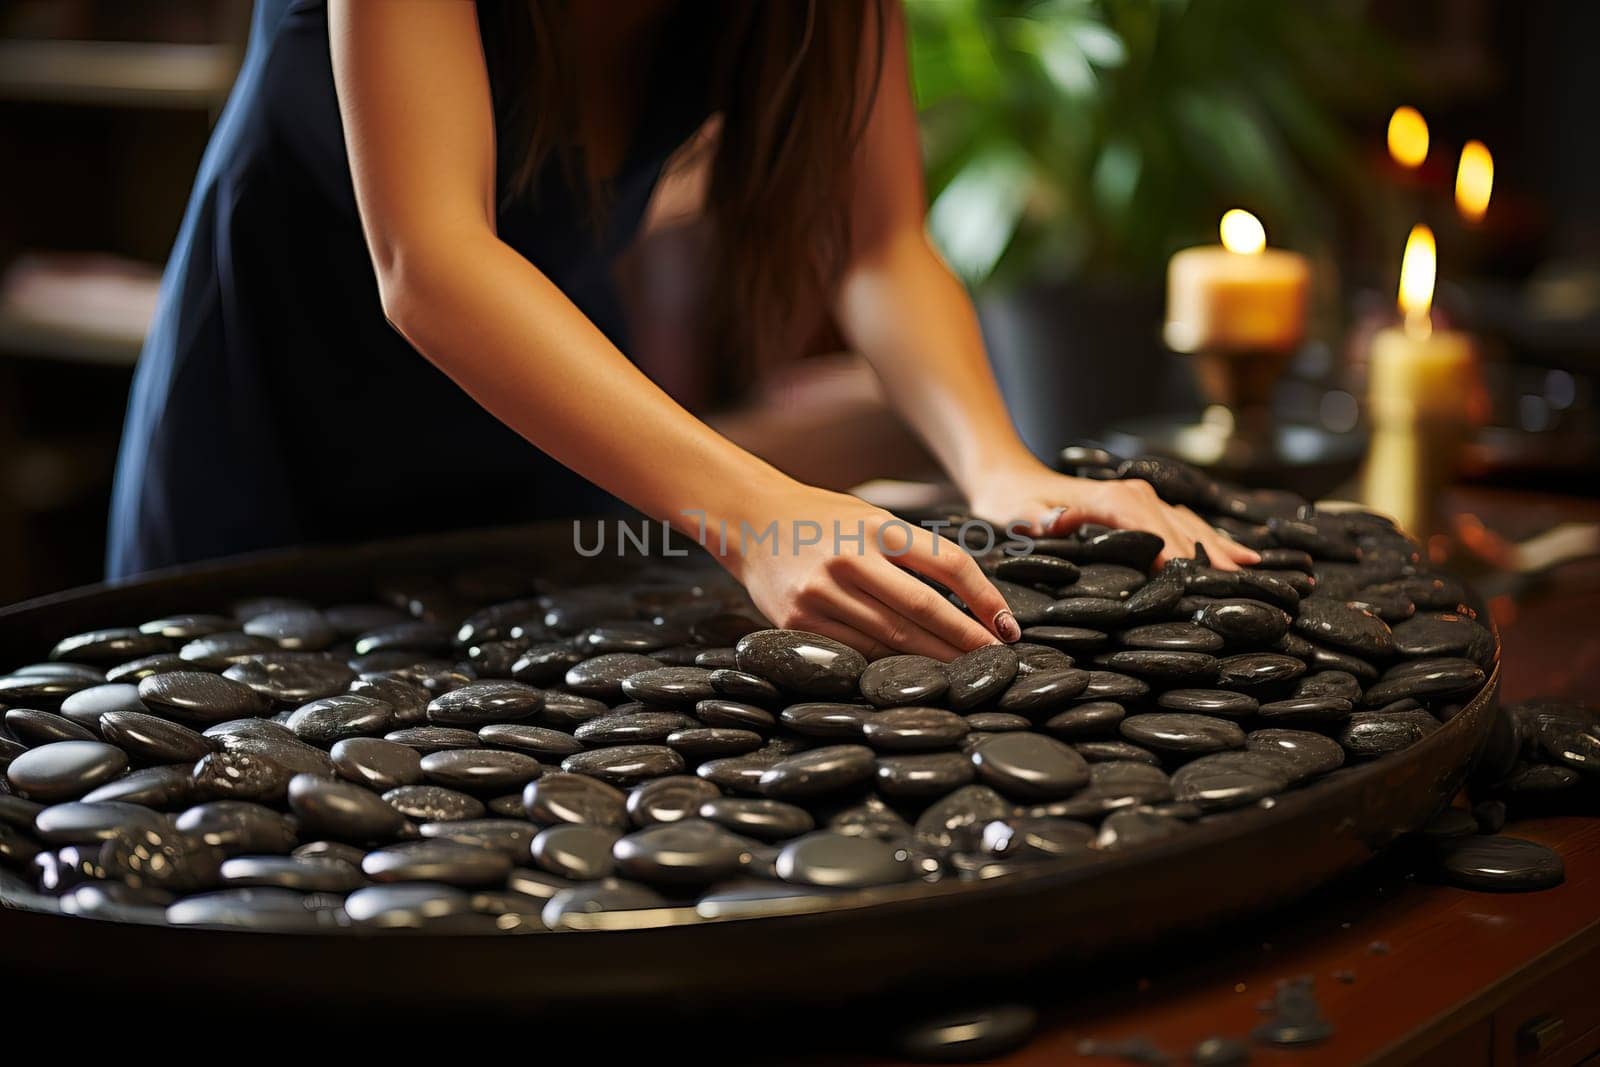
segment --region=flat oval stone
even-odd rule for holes
[[[686,761],[695,762],[713,758],[744,754],[759,749],[766,742],[762,735],[750,730],[703,727],[692,727],[671,732],[665,739],[666,744],[683,755]]]
[[[1358,679],[1348,672],[1337,670],[1324,670],[1301,678],[1294,688],[1293,697],[1336,697],[1355,702],[1362,698],[1362,688]]]
[[[322,931],[332,925],[332,921],[307,905],[312,898],[298,891],[274,888],[245,888],[202,893],[183,897],[166,908],[165,916],[167,923],[178,926],[195,926],[287,932]]]
[[[688,635],[680,629],[645,621],[619,621],[587,628],[576,635],[574,641],[576,646],[592,654],[633,653],[650,653],[679,643]]]
[[[1343,671],[1352,675],[1362,682],[1367,684],[1378,679],[1380,670],[1364,659],[1344,651],[1305,641],[1307,647],[1304,653],[1294,653],[1307,662],[1312,669],[1319,672],[1331,670]],[[1294,634],[1285,638],[1286,643]]]
[[[1081,568],[1078,578],[1069,589],[1063,590],[1064,595],[1094,597],[1117,600],[1126,600],[1132,593],[1147,583],[1148,575],[1145,570],[1114,563],[1088,563]]]
[[[102,679],[98,677],[86,678],[80,675],[40,673],[36,674],[14,673],[0,678],[0,704],[48,707],[59,707],[65,699],[78,692],[102,684]]]
[[[780,851],[776,861],[776,871],[780,878],[791,883],[838,888],[860,888],[904,882],[912,876],[909,854],[904,848],[869,837],[848,835],[825,829],[808,834],[789,843]]]
[[[697,721],[681,712],[671,711],[635,711],[606,715],[581,724],[573,732],[575,738],[590,747],[625,745],[659,744],[675,731],[698,725]]]
[[[1068,560],[1040,553],[1001,558],[994,566],[994,576],[1007,581],[1027,585],[1060,586],[1068,585],[1078,580],[1079,568]]]
[[[639,830],[616,841],[611,852],[622,875],[652,885],[682,887],[704,886],[736,874],[748,849],[747,842],[716,823],[697,817],[669,823],[661,823]]]
[[[525,648],[511,666],[511,675],[517,681],[536,686],[547,686],[562,681],[567,671],[584,661],[586,654],[574,648],[568,642],[542,642]]]
[[[482,818],[486,813],[486,808],[482,801],[466,793],[440,785],[420,784],[396,787],[382,794],[382,800],[402,815],[420,822],[440,822]]]
[[[795,733],[806,737],[860,739],[865,722],[879,714],[874,709],[866,705],[825,702],[808,702],[788,706],[780,715],[781,722]]]
[[[1091,596],[1072,596],[1050,602],[1043,614],[1043,619],[1058,625],[1107,631],[1121,629],[1129,622],[1129,611],[1125,601]]]
[[[340,741],[333,746],[330,755],[335,769],[341,778],[377,792],[383,792],[400,786],[416,784],[423,779],[422,758],[415,749],[391,741],[367,737],[358,737]]]
[[[522,789],[526,784],[541,775],[543,768],[537,759],[527,754],[496,749],[479,748],[438,751],[421,757],[421,768],[425,777],[434,784],[482,795],[494,795]]]
[[[513,749],[531,754],[537,757],[547,757],[555,760],[583,750],[583,744],[571,735],[562,731],[521,723],[497,724],[482,726],[478,731],[478,736],[484,745]]]
[[[1137,649],[1106,654],[1097,659],[1098,665],[1123,673],[1167,683],[1206,684],[1217,679],[1219,668],[1217,658],[1201,652]]]
[[[1327,696],[1299,696],[1261,704],[1258,710],[1262,718],[1271,721],[1310,724],[1341,723],[1348,719],[1354,707],[1351,701],[1341,697]]]
[[[187,766],[179,764],[140,768],[114,779],[84,794],[82,799],[87,802],[117,801],[140,805],[157,810],[173,810],[188,806],[198,800],[198,790]]]
[[[1270,646],[1288,632],[1292,620],[1288,613],[1279,608],[1254,599],[1238,598],[1223,598],[1208,604],[1194,613],[1194,621],[1208,630],[1216,633],[1225,642],[1236,646],[1257,649]]]
[[[1069,798],[1025,809],[1029,816],[1044,816],[1054,819],[1095,819],[1115,810],[1170,801],[1173,789],[1167,776],[1159,767],[1141,762],[1111,760],[1090,764],[1090,785]]]
[[[225,854],[221,848],[168,828],[137,827],[121,829],[102,845],[97,862],[104,869],[106,879],[123,883],[135,889],[155,888],[175,892],[191,892],[215,885]]]
[[[1111,740],[1095,740],[1072,742],[1072,748],[1092,764],[1103,762],[1138,762],[1159,767],[1161,762],[1158,756],[1147,748],[1118,739]]]
[[[1218,663],[1218,679],[1216,683],[1221,688],[1249,691],[1287,686],[1305,673],[1307,668],[1304,662],[1291,656],[1275,653],[1258,652],[1241,654],[1223,658]]]
[[[149,634],[133,628],[113,628],[86,632],[62,639],[50,652],[50,659],[88,664],[112,665],[129,660],[172,650],[172,642],[159,634]]]
[[[862,745],[834,745],[810,750],[783,758],[770,766],[759,777],[759,789],[765,796],[781,799],[815,796],[842,792],[860,787],[871,781],[876,771],[876,760],[872,749]]]
[[[14,708],[4,712],[3,718],[5,729],[16,740],[29,747],[35,747],[59,741],[77,740],[98,741],[97,734],[65,717],[49,712],[31,709]]]
[[[1022,633],[1022,641],[1062,652],[1076,655],[1093,653],[1104,647],[1110,640],[1109,636],[1103,631],[1081,627],[1046,625],[1026,627]]]
[[[939,852],[976,846],[984,826],[995,820],[1009,817],[1013,812],[1013,806],[994,790],[986,785],[969,785],[958,789],[930,805],[917,819],[914,829],[915,840],[921,847]]]
[[[1019,676],[1000,698],[997,705],[1000,710],[1032,716],[1061,709],[1085,692],[1091,680],[1089,672],[1070,667],[1062,669],[1036,672]]]
[[[367,789],[352,784],[301,774],[291,780],[288,790],[288,802],[308,834],[348,840],[386,840],[397,836],[405,826],[405,816],[395,807]],[[247,851],[280,851],[271,849],[251,849]]]
[[[454,634],[451,628],[442,624],[417,620],[407,620],[367,632],[356,639],[353,649],[357,655],[364,656],[382,651],[397,650],[424,653],[444,653],[450,651]]]
[[[1228,690],[1206,689],[1173,689],[1161,694],[1157,701],[1159,707],[1172,711],[1210,715],[1228,718],[1245,718],[1255,713],[1259,706],[1256,699],[1246,694]]]
[[[1066,740],[1108,736],[1115,736],[1118,725],[1127,714],[1123,705],[1112,701],[1091,701],[1078,704],[1054,715],[1044,723],[1043,729],[1053,736]]]
[[[1264,752],[1220,752],[1201,756],[1174,771],[1171,781],[1174,798],[1180,802],[1196,804],[1204,811],[1216,811],[1243,806],[1288,789],[1291,778],[1283,760]]]
[[[964,716],[970,731],[1002,732],[1031,729],[1032,722],[1024,716],[1008,712],[990,711],[992,712],[974,712]]]
[[[266,756],[240,751],[207,752],[193,767],[192,776],[195,791],[198,796],[211,800],[241,800],[280,804],[286,797],[288,784],[296,771]]]
[[[600,825],[585,823],[561,823],[545,828],[534,837],[530,850],[533,861],[540,868],[553,874],[578,881],[592,881],[608,877],[616,869],[612,849],[620,836],[616,830]]]
[[[86,844],[108,840],[123,828],[140,828],[163,829],[170,825],[168,819],[141,805],[122,802],[89,802],[75,801],[49,805],[39,809],[29,828],[43,842],[51,845]]]
[[[101,716],[113,711],[123,711],[148,713],[150,709],[139,699],[137,684],[120,683],[90,686],[69,694],[59,702],[61,715],[93,731],[99,731]],[[0,693],[0,703],[4,703],[6,698]]]
[[[944,752],[883,757],[878,760],[876,772],[877,789],[885,796],[919,798],[942,796],[973,781],[976,772],[968,755],[957,752]]]
[[[164,673],[147,677],[138,683],[138,698],[153,712],[192,722],[210,724],[262,714],[269,708],[268,700],[245,684],[211,673],[198,671]]]
[[[619,701],[623,695],[622,682],[630,676],[662,666],[659,661],[644,655],[628,652],[618,652],[593,656],[568,669],[564,678],[565,685],[575,694],[609,702]]]
[[[741,835],[765,841],[781,841],[806,833],[815,828],[815,820],[807,810],[799,806],[772,799],[711,796],[703,798],[696,812],[699,818],[715,823]]]
[[[203,636],[183,644],[178,651],[180,658],[191,664],[191,668],[207,671],[222,671],[231,666],[245,662],[258,655],[278,651],[278,647],[273,641],[235,631],[224,631]]]
[[[770,711],[752,704],[724,698],[715,698],[701,701],[695,705],[694,714],[697,719],[708,727],[748,730],[763,734],[769,733],[776,728],[777,720]]]
[[[1060,649],[1043,644],[1020,641],[1008,646],[1017,658],[1018,669],[1017,673],[1018,677],[1041,672],[1058,670],[1074,667],[1074,658]]]
[[[630,791],[626,803],[627,811],[634,826],[640,828],[661,823],[675,822],[698,815],[701,804],[721,796],[720,790],[712,783],[692,775],[675,775],[648,781]]]
[[[1312,597],[1301,603],[1294,621],[1295,629],[1310,639],[1366,657],[1383,659],[1394,655],[1396,647],[1390,627],[1372,612],[1330,598]]]
[[[1189,828],[1181,819],[1146,808],[1132,808],[1111,812],[1102,823],[1095,844],[1095,848],[1106,851],[1119,851],[1140,847],[1181,834]]]
[[[296,845],[296,826],[293,820],[274,810],[252,802],[224,800],[204,803],[188,809],[175,818],[175,825],[178,830],[204,843],[229,853],[280,854],[289,852]],[[307,777],[307,781],[323,781]]]
[[[738,669],[723,668],[712,670],[710,681],[715,691],[724,699],[762,706],[777,704],[782,698],[777,687],[765,679]]]
[[[1293,772],[1292,781],[1299,781],[1331,772],[1344,764],[1345,754],[1339,744],[1324,735],[1302,730],[1269,728],[1252,731],[1246,737],[1246,750],[1269,754],[1285,760]]]
[[[1028,586],[996,578],[991,583],[1000,594],[1015,617],[1020,626],[1026,627],[1038,624],[1044,621],[1046,612],[1052,602],[1051,596]]]
[[[208,726],[201,735],[223,746],[230,741],[247,738],[294,744],[299,744],[298,739],[281,723],[267,719],[250,717],[225,721]]]
[[[739,669],[766,679],[781,689],[800,695],[822,699],[836,699],[854,695],[868,663],[860,653],[830,638],[801,631],[772,629],[747,634],[736,644],[736,655]]]
[[[362,861],[361,871],[374,881],[382,883],[433,882],[465,887],[502,885],[510,874],[514,862],[504,854],[494,850],[442,839],[433,839],[400,843],[369,852]]]
[[[1487,677],[1476,661],[1461,657],[1443,657],[1408,661],[1394,666],[1367,689],[1364,700],[1370,706],[1383,706],[1408,697],[1421,701],[1478,690]]]
[[[126,754],[114,746],[99,741],[71,740],[51,743],[27,750],[14,758],[6,769],[6,778],[12,788],[25,798],[45,803],[54,803],[78,798],[123,773],[129,763]]]
[[[389,929],[453,928],[461,920],[486,918],[473,913],[471,895],[459,888],[436,883],[400,883],[362,888],[349,895],[345,902],[345,912],[356,926]]]
[[[417,829],[422,838],[450,841],[479,848],[497,851],[516,863],[525,862],[530,853],[531,842],[539,828],[520,818],[484,818],[473,820],[461,820],[421,823]]]
[[[1080,702],[1099,701],[1111,701],[1126,704],[1143,699],[1150,691],[1149,682],[1120,672],[1101,670],[1089,670],[1088,684],[1080,695]]]
[[[234,630],[237,625],[236,620],[228,616],[213,614],[176,614],[148,621],[137,627],[141,633],[162,637],[170,641],[187,641],[214,633]]]
[[[386,702],[372,697],[349,694],[341,694],[313,701],[302,706],[291,714],[286,724],[299,739],[310,744],[327,747],[347,738],[378,735],[391,728],[394,720],[393,708]]]
[[[1245,733],[1236,723],[1206,715],[1179,713],[1152,713],[1127,717],[1120,725],[1120,732],[1126,740],[1156,751],[1184,755],[1196,755],[1244,747]]]
[[[152,715],[134,711],[119,710],[102,714],[99,719],[101,735],[105,740],[124,750],[134,760],[148,764],[192,763],[212,751],[212,742],[189,728]]]
[[[682,773],[686,767],[683,758],[673,749],[658,745],[620,745],[602,749],[574,754],[565,758],[561,763],[562,770],[572,773],[589,775],[616,786],[627,787],[652,778]]]
[[[282,649],[296,651],[321,651],[333,645],[339,636],[320,611],[299,608],[270,611],[253,617],[242,623],[242,631],[248,635],[262,637],[272,641]]]
[[[254,737],[229,737],[222,742],[226,751],[231,754],[245,754],[261,757],[296,774],[308,774],[332,779],[337,776],[331,760],[326,752],[293,739],[286,741]]]
[[[979,781],[1008,796],[1026,800],[1052,800],[1067,796],[1086,785],[1090,778],[1088,764],[1075,750],[1053,738],[1029,731],[996,735],[983,741],[969,754]]]
[[[658,706],[690,708],[700,701],[714,698],[717,694],[710,681],[711,670],[694,666],[658,666],[630,675],[622,681],[622,693],[630,699]]]
[[[971,728],[964,719],[953,712],[931,707],[898,707],[866,717],[860,732],[869,746],[879,751],[894,752],[928,751],[955,748]]]
[[[258,855],[233,857],[220,864],[219,874],[223,884],[232,887],[274,887],[305,893],[325,893],[344,894],[362,887],[367,883],[359,867],[344,860],[330,857]]]
[[[1543,844],[1515,837],[1474,835],[1442,844],[1437,860],[1439,871],[1445,881],[1459,887],[1492,892],[1525,891],[1550,888],[1564,882],[1564,864],[1559,854]]]
[[[899,655],[884,657],[870,664],[862,674],[859,682],[861,694],[874,706],[884,708],[924,705],[938,701],[947,691],[949,684],[944,665],[937,660],[917,655]]]
[[[419,726],[394,730],[384,735],[384,740],[403,745],[422,753],[428,753],[445,750],[473,748],[481,746],[480,735],[471,730],[455,727],[433,726]]]
[[[1394,650],[1408,657],[1462,657],[1486,665],[1493,657],[1494,641],[1489,631],[1475,620],[1453,613],[1429,613],[1398,623],[1393,630]]]
[[[595,778],[580,774],[550,773],[530,783],[524,791],[523,799],[526,816],[537,824],[577,823],[592,824],[620,831],[629,824],[625,795],[619,790]]]
[[[1119,643],[1126,649],[1202,653],[1213,653],[1221,650],[1225,644],[1222,636],[1199,624],[1181,622],[1168,622],[1142,625],[1121,632],[1118,636]]]
[[[1358,758],[1375,758],[1402,750],[1419,741],[1439,728],[1439,722],[1429,713],[1422,711],[1403,711],[1399,712],[1359,712],[1352,715],[1338,735],[1338,741],[1351,756]]]
[[[505,680],[489,680],[470,683],[435,697],[427,706],[427,719],[434,724],[477,727],[487,723],[520,721],[536,715],[544,706],[544,691],[520,682]]]
[[[309,842],[293,849],[291,855],[298,858],[310,857],[340,859],[358,870],[364,854],[364,850],[347,843],[322,840]]]

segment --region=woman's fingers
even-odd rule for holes
[[[995,643],[996,637],[979,622],[964,613],[943,596],[905,570],[887,561],[868,561],[870,565],[854,577],[859,590],[873,599],[898,620],[901,628],[915,631],[914,636],[925,635],[942,646],[938,658],[949,659],[981,646]]]
[[[1003,596],[968,554],[952,544],[930,546],[918,539],[909,552],[893,561],[903,567],[936,581],[959,597],[977,621],[970,619],[910,575],[900,575],[906,581],[898,583],[903,603],[914,602],[919,606],[929,603],[922,593],[931,594],[939,606],[929,614],[937,622],[925,624],[966,651],[993,642],[994,637],[1008,643],[1020,640],[1020,627]]]
[[[894,650],[872,636],[829,614],[819,614],[792,620],[788,628],[816,634],[834,639],[859,651],[870,661],[892,654]]]

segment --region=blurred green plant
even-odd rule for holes
[[[1350,112],[1381,121],[1393,99],[1395,55],[1363,15],[1364,4],[1334,0],[906,0],[930,188],[929,230],[952,266],[971,284],[1099,276],[1156,279],[1175,248],[1216,241],[1216,221],[1226,207],[1242,206],[1263,218],[1273,243],[1318,253],[1333,239],[1340,201],[1360,203],[1362,168],[1340,118]]]

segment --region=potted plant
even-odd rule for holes
[[[1042,457],[1123,417],[1193,403],[1189,378],[1159,342],[1165,259],[1180,246],[1214,242],[1216,221],[1227,207],[1244,206],[1265,220],[1274,241],[1318,256],[1332,243],[1340,197],[1354,202],[1360,166],[1338,116],[1345,109],[1386,115],[1391,63],[1357,5],[1269,0],[907,0],[911,45],[930,185],[929,231],[951,265],[975,291],[991,358],[1024,439]]]

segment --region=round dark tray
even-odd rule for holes
[[[948,882],[875,891],[847,907],[758,918],[697,919],[691,910],[597,915],[596,929],[531,935],[367,934],[352,932],[274,934],[117,923],[48,913],[22,894],[0,897],[0,965],[6,974],[69,982],[76,993],[136,989],[151,996],[222,997],[235,1004],[290,994],[297,1000],[365,998],[545,1014],[664,1002],[719,1006],[829,1001],[975,983],[1007,973],[1068,965],[1283,904],[1371,858],[1381,848],[1425,822],[1459,789],[1490,726],[1501,671],[1497,655],[1485,687],[1442,728],[1398,755],[1341,770],[1311,786],[1280,796],[1271,808],[1249,808],[1212,819],[1179,837],[1083,867],[1049,865],[987,882]],[[87,587],[0,610],[0,665],[36,660],[63,634],[186,610],[205,610],[253,594],[301,595],[326,603],[370,596],[374,579],[399,573],[439,573],[503,563],[553,576],[594,565],[573,556],[570,523],[409,539],[357,547],[276,552],[180,569],[125,583]]]

